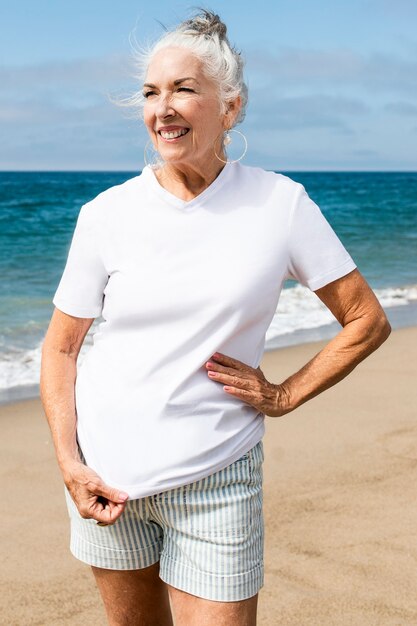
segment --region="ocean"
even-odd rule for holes
[[[53,309],[52,299],[63,271],[73,230],[81,205],[112,185],[119,184],[137,174],[133,172],[0,172],[0,268],[2,287],[0,302],[0,403],[18,399],[38,396],[41,347]],[[378,297],[394,328],[417,325],[417,172],[283,172],[304,185],[311,198],[318,204]],[[312,292],[293,281],[288,281],[282,293],[279,305],[266,337],[266,350],[331,337],[341,328],[332,315]],[[79,357],[80,364],[92,341],[92,337],[99,320],[95,320],[89,331]]]

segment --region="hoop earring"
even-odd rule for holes
[[[242,154],[239,158],[232,160],[226,160],[226,161],[219,157],[214,147],[214,153],[217,159],[224,163],[234,163],[240,161],[246,154],[248,147],[248,143],[245,136],[242,132],[232,129],[225,131],[223,142],[223,146],[231,145],[233,139],[230,137],[230,133],[236,133],[242,137],[244,142],[244,150]]]
[[[163,161],[161,157],[155,148],[153,149],[153,153],[151,157],[152,158],[148,158],[148,150],[151,143],[152,147],[153,147],[153,143],[150,137],[145,145],[144,152],[144,161],[145,165],[150,167],[152,169],[157,169],[163,165]]]

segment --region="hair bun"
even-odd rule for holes
[[[201,10],[199,13],[184,23],[185,29],[191,31],[199,35],[205,35],[209,36],[218,35],[219,39],[222,40],[226,39],[227,28],[218,15],[208,10]]]

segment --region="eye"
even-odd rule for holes
[[[192,94],[194,91],[194,90],[188,87],[179,87],[178,90],[179,91],[191,92]]]
[[[143,96],[146,98],[148,98],[152,95],[155,95],[155,91],[150,90],[148,91],[143,92]]]

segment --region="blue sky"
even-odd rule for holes
[[[221,2],[217,0],[205,5],[217,11],[228,26],[229,39],[243,52],[247,64],[246,75],[249,88],[249,104],[246,119],[238,128],[246,134],[250,146],[244,163],[279,170],[417,170],[417,2],[413,0],[309,0],[256,1],[251,3],[240,1]],[[130,93],[137,87],[133,78],[129,36],[134,33],[138,41],[150,41],[163,32],[159,22],[171,26],[187,16],[193,3],[160,1],[153,2],[94,0],[48,1],[18,0],[12,3],[0,0],[0,129],[1,135],[0,170],[137,170],[142,168],[146,134],[139,121],[129,117],[125,110],[112,104],[110,97]]]

